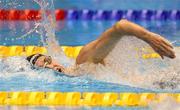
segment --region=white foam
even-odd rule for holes
[[[173,99],[171,98],[173,97],[167,97],[159,103],[155,102],[157,103],[153,102],[149,105],[150,110],[151,109],[152,110],[180,110],[180,105]]]

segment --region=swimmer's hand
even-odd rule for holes
[[[76,77],[81,76],[81,74],[77,74],[70,72],[67,71],[67,69],[66,71],[64,67],[58,65],[52,69],[59,73],[63,74],[70,77]]]
[[[58,65],[59,66],[56,66],[52,69],[58,72],[64,72],[66,70],[64,68]]]
[[[160,55],[163,60],[164,56],[166,56],[170,58],[175,58],[175,56],[176,58],[175,53],[173,49],[173,46],[165,39],[159,35],[154,33],[149,33],[151,34],[147,36],[147,39],[146,39],[150,46]]]

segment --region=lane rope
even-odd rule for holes
[[[33,105],[37,106],[42,105],[55,106],[59,105],[68,106],[127,106],[131,107],[136,106],[148,106],[150,102],[151,103],[157,103],[157,104],[168,98],[172,98],[175,102],[180,103],[180,93],[141,93],[125,92],[121,93],[113,92],[106,92],[102,93],[94,92],[83,92],[85,93],[77,92],[0,92],[0,105]]]
[[[59,9],[57,9],[55,10],[56,20],[119,20],[125,18],[125,19],[136,20],[180,20],[180,10],[86,10],[88,9],[80,10],[75,10],[71,9],[67,10]],[[0,20],[37,20],[41,20],[41,10],[31,10],[29,9],[21,10],[9,9],[11,10],[0,9]],[[48,9],[46,12],[48,13]]]

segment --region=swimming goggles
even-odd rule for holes
[[[43,68],[46,68],[46,66],[51,64],[52,62],[52,58],[49,56],[45,56]],[[60,69],[58,69],[55,71],[62,72],[62,69],[58,68]]]
[[[45,56],[44,61],[43,69],[44,68],[46,68],[46,66],[51,64],[52,62],[52,60],[51,56]]]

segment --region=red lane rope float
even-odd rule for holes
[[[14,10],[16,9],[6,10],[2,9],[1,11],[0,9],[0,20],[40,20],[41,18],[41,10]],[[58,9],[60,10],[56,10],[55,12],[56,14],[56,20],[63,20],[65,19],[67,14],[66,13],[64,10]]]
[[[56,19],[57,20],[64,20],[65,19],[67,15],[67,11],[63,10],[57,10],[55,11]]]
[[[40,20],[41,18],[41,12],[38,10],[0,10],[0,20]]]

